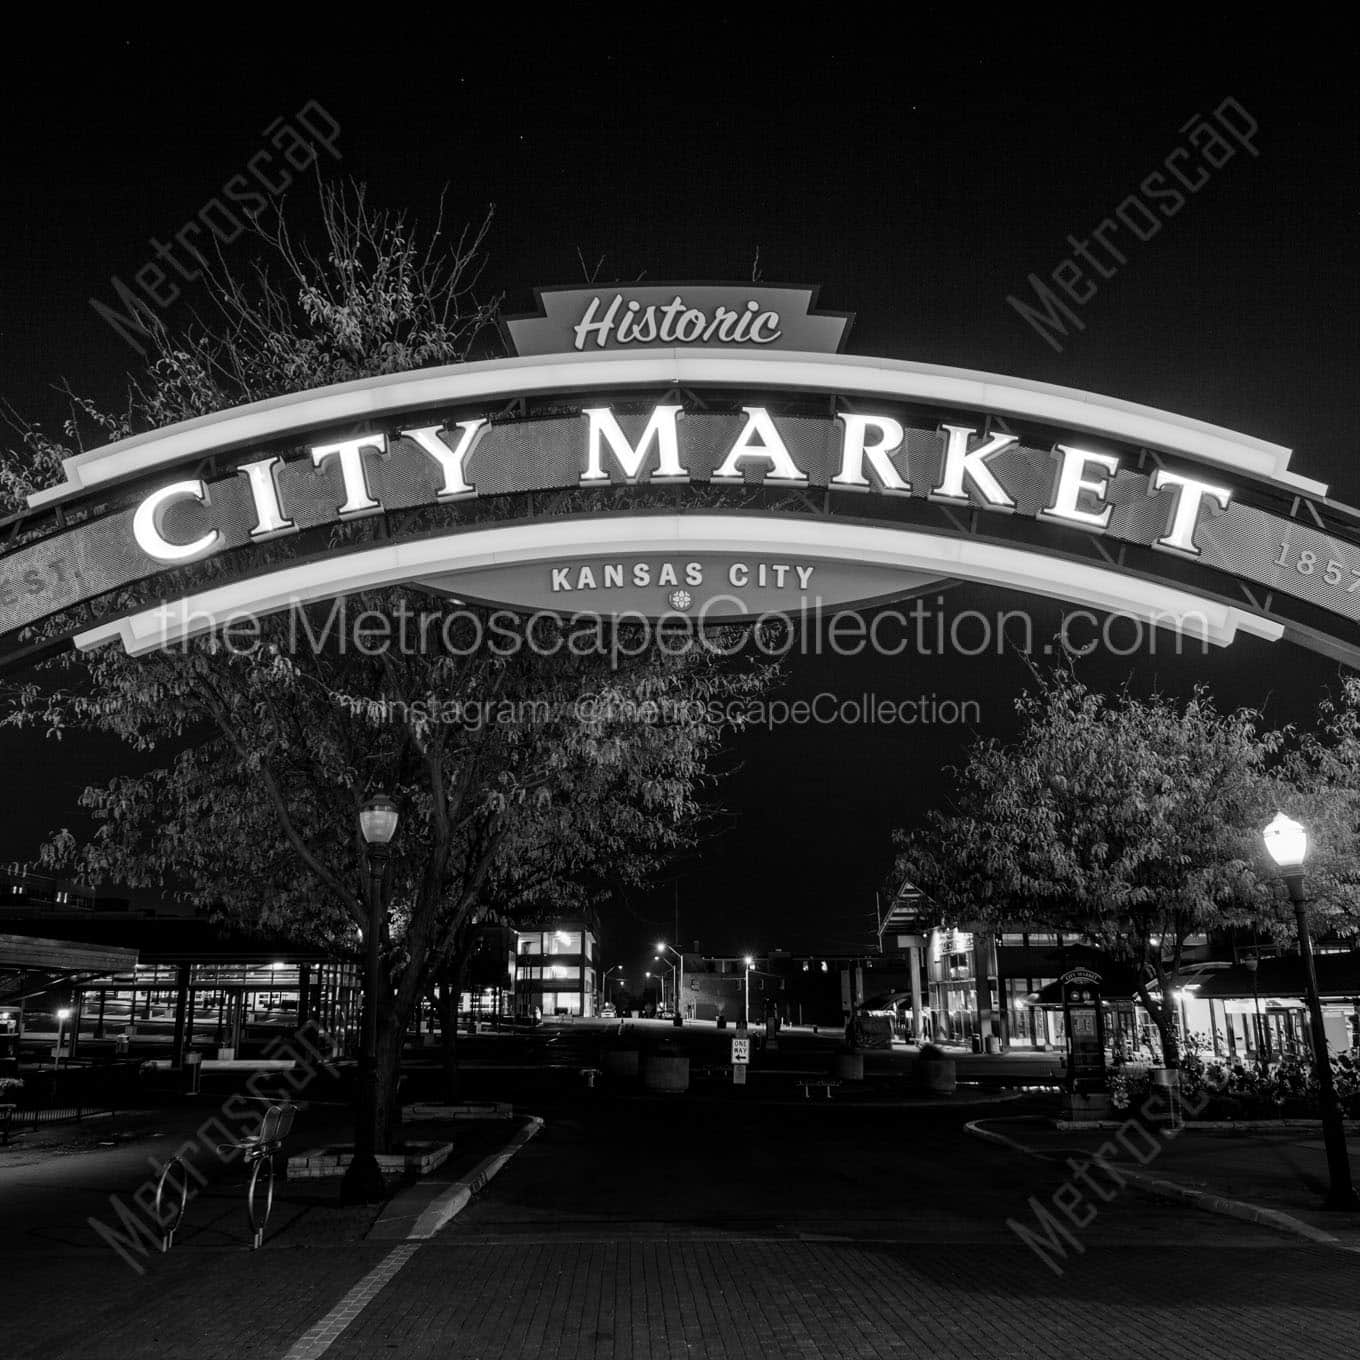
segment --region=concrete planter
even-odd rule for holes
[[[602,1070],[606,1076],[616,1079],[635,1080],[639,1074],[639,1052],[635,1049],[616,1049],[606,1051],[602,1057]]]
[[[453,1142],[409,1142],[399,1152],[376,1155],[379,1170],[385,1175],[413,1174],[424,1175],[438,1168],[453,1151]],[[287,1158],[287,1175],[289,1179],[316,1179],[342,1176],[354,1156],[352,1146],[339,1146],[314,1148]]]
[[[1063,1096],[1063,1118],[1073,1122],[1104,1122],[1111,1119],[1113,1113],[1110,1092],[1065,1092]]]
[[[403,1122],[428,1121],[438,1122],[456,1120],[485,1119],[513,1119],[513,1107],[507,1102],[462,1102],[453,1104],[426,1102],[418,1102],[402,1107]]]
[[[842,1081],[862,1081],[864,1076],[864,1063],[863,1054],[857,1053],[841,1053],[836,1055],[833,1066],[833,1076]]]
[[[680,1093],[688,1090],[690,1077],[690,1065],[688,1056],[654,1054],[648,1056],[643,1069],[643,1083],[646,1089],[669,1093]]]
[[[920,1059],[917,1064],[917,1083],[926,1093],[942,1095],[952,1095],[956,1089],[957,1081],[955,1060],[951,1058],[941,1059]]]

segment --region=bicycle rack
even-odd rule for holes
[[[166,1253],[173,1246],[175,1234],[180,1226],[185,1214],[189,1197],[189,1184],[187,1171],[180,1157],[174,1157],[163,1168],[157,1184],[154,1209],[156,1221],[162,1232],[161,1252]],[[166,1188],[175,1189],[170,1175],[175,1167],[179,1168],[181,1182],[178,1188],[178,1198],[173,1223],[169,1223],[162,1209]]]
[[[296,1114],[296,1106],[289,1104],[272,1104],[263,1113],[259,1133],[238,1143],[219,1145],[219,1152],[240,1151],[246,1163],[253,1164],[247,1192],[247,1213],[251,1234],[251,1250],[258,1250],[262,1244],[274,1197],[275,1172],[274,1161],[290,1131]],[[263,1205],[259,1202],[263,1193]]]

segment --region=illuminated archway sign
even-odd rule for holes
[[[1288,637],[1352,663],[1360,657],[1360,514],[1327,499],[1327,488],[1289,470],[1289,450],[1196,421],[1091,394],[964,370],[837,354],[849,319],[815,311],[807,288],[659,286],[542,292],[539,315],[507,323],[520,357],[370,379],[245,406],[123,441],[67,461],[65,483],[33,496],[0,558],[0,629],[18,656],[17,631],[60,615],[48,633],[90,648],[116,639],[137,654],[227,621],[392,582],[414,582],[468,600],[620,617],[686,615],[712,621],[874,602],[910,594],[942,580],[979,580],[1114,611],[1228,644],[1240,630],[1268,639]]]

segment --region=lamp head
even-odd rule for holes
[[[749,968],[754,966],[754,960],[752,956],[748,955],[745,958],[745,965]]]
[[[389,845],[395,834],[400,816],[396,803],[383,792],[372,796],[363,806],[359,815],[361,830],[366,842],[371,845]]]
[[[1305,827],[1278,811],[1275,817],[1262,831],[1266,848],[1272,859],[1279,868],[1288,872],[1302,870],[1308,847],[1308,836]]]

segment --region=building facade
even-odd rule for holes
[[[515,930],[514,993],[516,1014],[523,1017],[590,1016],[597,1014],[599,986],[596,935],[584,921],[576,920],[523,928]]]

